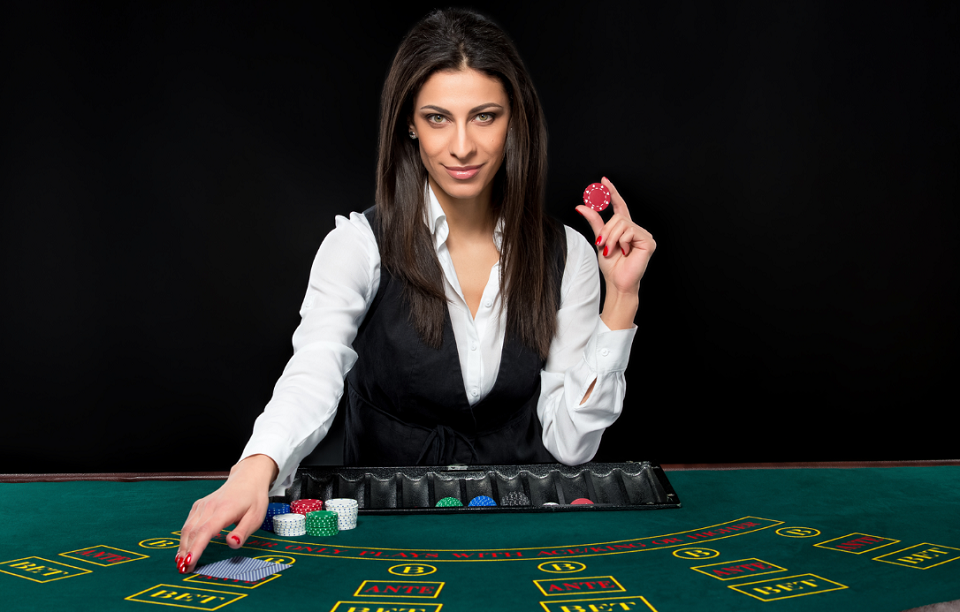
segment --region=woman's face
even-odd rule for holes
[[[489,204],[493,180],[503,160],[510,116],[509,99],[499,80],[472,69],[434,73],[424,84],[415,98],[410,128],[417,136],[422,162],[428,172],[431,184],[442,204],[454,200],[479,200],[483,204]]]

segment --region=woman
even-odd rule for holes
[[[299,463],[328,431],[342,394],[346,413],[345,461],[354,465],[389,465],[555,461],[576,465],[594,457],[603,431],[619,416],[624,392],[623,374],[633,336],[640,280],[655,246],[650,234],[632,222],[626,205],[608,179],[614,213],[608,222],[586,206],[576,207],[595,231],[597,252],[574,230],[558,227],[543,212],[547,135],[539,100],[516,50],[498,26],[467,10],[436,11],[416,26],[402,42],[386,80],[382,103],[376,208],[339,220],[318,251],[294,340],[295,351],[242,456],[222,488],[194,504],[183,530],[176,563],[183,574],[192,570],[213,534],[235,522],[227,543],[236,549],[261,525],[270,494],[283,493]],[[606,298],[600,318],[597,260],[606,283]]]

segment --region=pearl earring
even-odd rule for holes
[[[418,138],[413,130],[410,130],[409,134],[410,138],[415,140]]]

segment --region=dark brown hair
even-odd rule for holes
[[[424,221],[424,189],[428,174],[420,159],[418,144],[407,135],[414,98],[428,78],[436,72],[471,68],[499,80],[509,98],[511,115],[505,150],[505,159],[494,180],[492,204],[503,219],[503,240],[501,248],[500,289],[507,312],[507,332],[545,359],[556,330],[559,274],[552,246],[561,229],[543,213],[547,160],[547,137],[544,117],[536,91],[513,44],[498,26],[480,14],[460,9],[435,10],[416,25],[402,41],[385,82],[382,98],[376,200],[382,266],[405,283],[405,295],[411,307],[412,323],[427,346],[440,348],[446,303],[440,267],[430,233]]]

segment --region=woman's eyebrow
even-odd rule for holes
[[[492,102],[477,106],[471,109],[467,114],[473,114],[486,109],[496,108],[501,110],[504,108],[500,105]],[[451,111],[434,105],[426,105],[420,108],[421,111],[428,110],[433,110],[442,114],[451,115]]]

